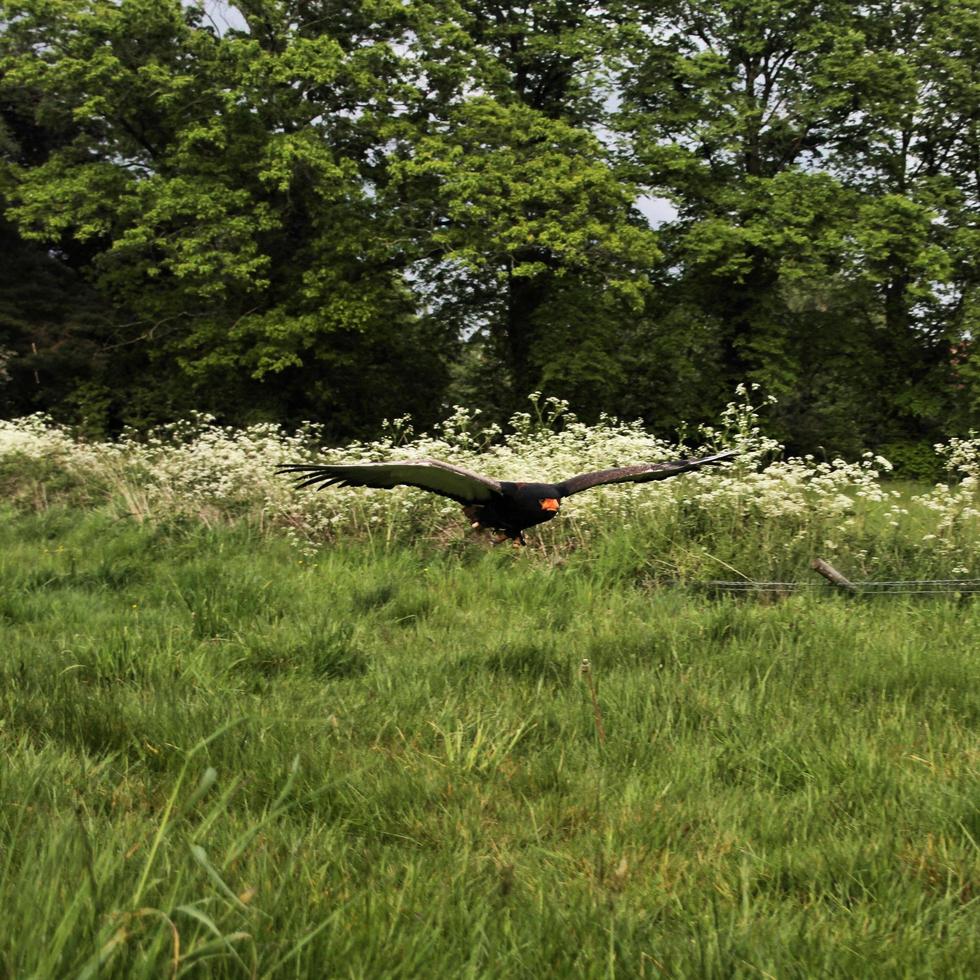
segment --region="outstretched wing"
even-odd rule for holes
[[[640,464],[577,475],[557,484],[562,496],[567,496],[587,490],[600,485],[633,482],[645,482],[664,479],[686,472],[696,470],[706,465],[714,465],[738,456],[737,451],[730,450],[711,456],[650,464]]]
[[[497,481],[437,460],[426,460],[340,465],[289,464],[278,467],[277,473],[296,475],[298,487],[359,486],[388,489],[401,485],[414,486],[452,499],[462,504],[485,502],[500,494],[501,488]]]

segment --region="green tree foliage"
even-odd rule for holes
[[[647,418],[661,429],[713,414],[739,380],[756,381],[781,399],[771,421],[791,447],[854,451],[866,444],[902,448],[980,422],[980,355],[977,350],[977,124],[980,5],[976,0],[803,0],[663,0],[591,4],[473,0],[238,0],[223,19],[179,0],[0,0],[0,200],[6,261],[0,276],[1,405],[7,414],[43,407],[98,427],[140,424],[202,408],[229,420],[318,418],[337,436],[371,431],[382,417],[411,413],[425,425],[455,399],[506,417],[534,387],[568,398],[586,418],[605,411]],[[653,232],[636,207],[644,192],[673,201],[678,216]]]
[[[376,150],[386,137],[371,120],[387,115],[400,77],[395,42],[409,25],[392,22],[390,35],[375,39],[372,24],[342,23],[336,35],[306,30],[288,4],[258,3],[241,7],[248,29],[217,34],[199,11],[172,0],[63,0],[53,3],[7,3],[8,26],[4,46],[4,91],[32,93],[39,125],[72,130],[72,138],[29,167],[14,164],[11,216],[27,240],[67,241],[90,248],[88,272],[99,291],[133,314],[128,342],[146,344],[167,375],[178,369],[192,395],[242,418],[254,412],[289,416],[294,402],[304,411],[317,410],[336,430],[350,430],[406,408],[425,416],[429,390],[442,382],[447,338],[437,323],[420,319],[399,271],[405,260],[392,243],[392,221],[378,210]],[[316,19],[305,4],[303,18]]]
[[[639,190],[619,172],[600,136],[612,85],[607,54],[616,44],[615,22],[603,5],[575,4],[557,0],[535,3],[490,3],[468,0],[455,9],[460,43],[470,62],[455,102],[438,110],[424,134],[409,149],[398,168],[402,198],[423,199],[430,208],[431,236],[415,275],[427,285],[437,317],[456,324],[467,345],[453,392],[508,412],[521,406],[530,389],[543,388],[573,399],[585,414],[598,414],[622,389],[621,324],[638,311],[648,287],[649,271],[660,257],[652,232],[633,207]]]
[[[455,283],[443,293],[442,301],[464,305],[472,325],[471,341],[487,343],[509,371],[515,396],[552,381],[588,401],[595,392],[604,393],[619,373],[615,338],[590,327],[590,318],[609,321],[640,305],[646,282],[644,271],[659,257],[651,233],[632,217],[634,191],[616,178],[596,137],[563,121],[550,118],[518,102],[509,105],[484,97],[468,100],[449,116],[446,125],[419,140],[412,155],[397,168],[406,185],[429,183],[434,211],[441,217],[428,238],[432,257],[418,273],[425,277],[451,274]]]
[[[963,336],[963,322],[936,311],[968,302],[967,262],[956,277],[954,247],[968,195],[958,192],[944,162],[972,130],[966,118],[942,119],[950,101],[973,114],[961,52],[974,47],[976,4],[889,3],[858,5],[831,0],[800,3],[787,0],[639,4],[621,125],[631,133],[634,175],[678,204],[678,218],[664,232],[664,250],[673,267],[658,297],[657,312],[691,303],[714,324],[727,382],[748,376],[779,396],[782,434],[798,445],[825,441],[838,448],[940,431],[952,417],[949,335]]]

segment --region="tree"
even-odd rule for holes
[[[953,354],[972,333],[969,323],[976,285],[976,218],[980,204],[977,184],[980,29],[980,9],[975,2],[915,2],[889,0],[864,6],[862,24],[869,54],[860,125],[845,128],[838,141],[836,161],[844,180],[860,191],[863,199],[854,237],[865,280],[876,290],[883,329],[879,334],[891,362],[885,387],[892,392],[891,431],[877,433],[879,441],[915,433],[932,442],[958,417],[961,425],[970,421],[964,390],[953,383]]]
[[[104,361],[99,352],[112,341],[111,310],[76,271],[88,260],[84,249],[59,248],[55,253],[20,237],[12,224],[0,217],[0,353],[0,410],[14,414],[35,411],[53,411],[73,417],[99,411],[105,400],[101,384]],[[64,127],[38,125],[33,118],[32,92],[26,89],[5,93],[0,102],[0,216],[15,185],[15,171],[41,163],[51,152],[70,141],[70,131]]]
[[[965,23],[954,10],[945,19],[945,38],[936,49],[937,24],[928,17],[904,39],[895,34],[895,7],[928,8],[929,4],[856,5],[828,0],[724,0],[634,5],[637,29],[624,80],[622,127],[630,132],[635,179],[673,198],[679,218],[663,231],[663,247],[672,270],[658,296],[666,306],[693,305],[714,321],[730,384],[743,377],[759,382],[782,399],[776,420],[783,437],[810,445],[819,431],[837,448],[856,449],[861,441],[881,442],[910,422],[896,408],[909,389],[935,430],[947,409],[927,397],[931,383],[917,365],[932,349],[919,307],[937,301],[951,276],[951,237],[941,230],[942,196],[922,184],[866,179],[869,172],[883,173],[880,156],[886,144],[894,172],[895,148],[915,145],[914,129],[931,144],[939,137],[935,113],[918,119],[912,106],[930,92],[929,60]]]
[[[28,166],[14,166],[9,214],[25,238],[89,249],[87,272],[99,291],[133,314],[124,343],[143,344],[166,373],[178,368],[198,400],[224,405],[224,414],[292,416],[314,410],[342,430],[368,428],[385,413],[432,412],[430,391],[443,383],[445,336],[432,321],[419,321],[400,271],[407,259],[391,246],[391,225],[377,207],[375,153],[385,138],[374,123],[387,112],[401,61],[393,46],[408,26],[395,22],[388,37],[356,36],[357,24],[342,23],[336,36],[295,24],[289,3],[265,2],[242,4],[251,29],[218,35],[198,11],[173,0],[57,0],[9,2],[2,52],[3,92],[33,92],[37,125],[70,129],[73,137]]]
[[[593,12],[570,4],[507,5],[418,0],[414,3],[252,0],[237,5],[246,27],[218,32],[201,11],[174,0],[8,0],[8,27],[0,51],[4,93],[32,93],[34,122],[71,135],[37,160],[13,167],[8,215],[25,239],[89,253],[84,270],[98,291],[126,313],[116,345],[144,345],[159,372],[180,379],[190,397],[240,419],[256,413],[294,418],[313,409],[347,429],[360,417],[367,428],[384,412],[433,414],[461,338],[480,343],[510,391],[500,404],[509,411],[540,383],[563,387],[598,406],[616,372],[614,319],[635,306],[656,251],[649,231],[633,210],[634,190],[608,164],[608,150],[591,130],[603,103],[592,83],[601,71]],[[591,356],[560,359],[551,330],[568,332],[588,330]],[[395,377],[393,362],[411,373]]]
[[[658,256],[651,234],[632,216],[634,191],[620,182],[606,160],[606,151],[592,134],[518,103],[508,105],[485,97],[468,100],[447,118],[446,125],[419,140],[411,156],[396,166],[397,175],[408,185],[428,184],[434,213],[439,216],[429,237],[432,259],[421,264],[420,276],[453,285],[443,291],[443,304],[464,307],[472,335],[484,332],[501,363],[509,370],[514,397],[521,398],[536,386],[604,389],[619,346],[602,321],[639,303],[644,286],[644,272]],[[570,360],[569,341],[592,351],[579,366]]]
[[[781,398],[771,422],[793,448],[855,452],[867,444],[900,447],[978,422],[980,358],[977,348],[978,64],[980,17],[976,1],[666,0],[586,4],[497,0],[238,0],[236,27],[218,29],[203,10],[176,0],[0,0],[0,233],[12,257],[0,276],[0,327],[6,412],[44,406],[112,428],[207,409],[227,420],[319,418],[336,437],[372,432],[382,416],[412,412],[423,425],[461,399],[506,418],[533,388],[568,398],[585,418],[604,411],[648,418],[660,429],[713,415],[740,381],[756,381]],[[641,192],[670,197],[678,216],[653,232],[635,207]]]
[[[622,385],[620,323],[636,314],[648,285],[648,271],[659,256],[654,236],[634,207],[638,191],[615,167],[610,149],[600,138],[609,115],[609,51],[615,47],[617,25],[607,6],[563,2],[509,3],[466,0],[455,13],[468,65],[453,99],[443,101],[393,170],[399,200],[423,202],[432,230],[412,275],[425,286],[435,315],[456,325],[469,350],[457,390],[476,395],[491,377],[499,390],[490,401],[504,416],[521,405],[529,391],[539,387],[574,399],[578,410],[596,415]],[[435,59],[435,48],[423,45],[425,63]]]

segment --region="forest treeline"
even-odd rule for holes
[[[225,5],[165,0],[0,0],[0,412],[8,416],[43,410],[95,433],[144,426],[204,409],[229,422],[318,420],[335,439],[372,433],[382,418],[410,414],[424,427],[460,403],[504,419],[535,389],[567,399],[580,416],[642,417],[659,433],[715,416],[740,381],[755,382],[778,399],[768,418],[773,434],[798,450],[851,453],[873,446],[914,472],[933,440],[980,424],[980,351],[977,338],[980,171],[980,0],[699,0],[601,3],[468,0],[241,0]],[[646,196],[671,201],[670,218],[651,227],[640,206]]]

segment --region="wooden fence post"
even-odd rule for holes
[[[851,582],[828,562],[820,558],[814,558],[811,562],[811,567],[816,571],[827,579],[834,585],[851,594],[856,594],[858,590],[856,586]]]

